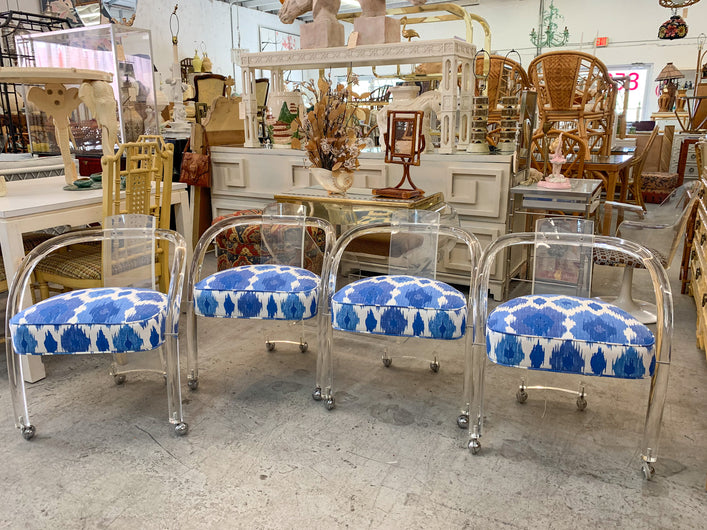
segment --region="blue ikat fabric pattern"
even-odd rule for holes
[[[623,310],[603,301],[559,295],[532,295],[516,298],[497,307],[488,317],[486,335],[488,357],[494,363],[537,370],[632,379],[651,377],[655,366],[655,338],[649,329]]]
[[[459,339],[465,334],[467,311],[466,301],[463,294],[445,283],[434,280],[401,275],[381,276],[361,279],[339,290],[332,298],[332,321],[334,329],[361,333],[441,339]]]
[[[44,300],[16,314],[9,322],[14,350],[19,354],[57,354],[149,351],[159,347],[165,340],[165,318],[168,307],[167,295],[152,290],[129,288],[97,288],[72,291]]]
[[[308,319],[316,315],[320,281],[319,276],[305,269],[290,266],[257,264],[248,266],[243,266],[218,272],[198,282],[194,289],[194,305],[196,314],[207,317],[284,320],[295,320]]]

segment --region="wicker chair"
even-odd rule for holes
[[[618,90],[608,73],[605,65],[598,58],[586,53],[570,51],[555,51],[540,55],[531,62],[528,69],[530,79],[538,94],[539,131],[548,123],[559,128],[558,123],[570,123],[569,131],[576,129],[578,135],[586,141],[591,151],[597,149],[599,154],[606,155],[610,154],[611,133],[614,119],[614,109]]]
[[[138,142],[122,144],[113,157],[103,157],[103,217],[128,213],[150,215],[158,218],[157,228],[169,229],[170,217],[173,155],[173,145],[155,137],[141,137]],[[63,291],[98,287],[102,286],[102,259],[100,245],[78,245],[52,254],[42,261],[35,270],[42,299],[49,298],[49,283],[61,285]],[[158,257],[159,290],[165,293],[169,282],[167,261]],[[125,169],[121,170],[121,159],[125,154]],[[121,201],[121,190],[124,186],[124,199]],[[158,253],[164,253],[164,245],[158,249]]]

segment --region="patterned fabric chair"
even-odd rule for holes
[[[661,205],[646,212],[639,206],[608,201],[604,203],[604,208],[612,211],[612,218],[621,219],[627,216],[633,217],[620,223],[615,232],[618,237],[641,244],[648,248],[666,270],[670,266],[686,231],[686,225],[698,199],[698,192],[702,185],[699,181],[693,181],[676,189]],[[656,322],[657,316],[655,305],[646,301],[634,300],[632,292],[634,268],[643,268],[642,261],[634,259],[624,253],[597,249],[594,254],[595,265],[624,266],[624,272],[620,294],[616,297],[606,297],[602,298],[627,312],[644,324],[652,324]]]
[[[641,185],[640,189],[644,203],[649,203],[660,204],[677,188],[682,185],[683,181],[679,173],[661,172],[643,172],[641,175]]]
[[[670,363],[673,311],[670,284],[665,270],[656,256],[639,244],[607,236],[589,237],[585,234],[554,232],[525,232],[501,236],[487,247],[480,261],[475,292],[477,307],[477,332],[471,358],[466,366],[466,398],[469,409],[469,448],[473,454],[480,452],[484,418],[484,376],[487,359],[494,363],[519,368],[575,375],[608,377],[626,379],[651,378],[642,451],[642,464],[645,478],[653,476]],[[599,300],[565,294],[522,294],[502,303],[489,314],[488,305],[489,276],[497,258],[502,260],[511,247],[538,249],[546,248],[560,260],[567,253],[583,249],[621,252],[644,264],[649,273],[658,304],[659,324],[655,334],[626,312],[611,304]],[[523,383],[515,396],[522,404],[527,398],[526,387]],[[586,404],[581,396],[577,398],[577,406],[582,410]]]
[[[146,352],[164,347],[162,374],[166,375],[169,418],[176,434],[183,435],[189,429],[183,421],[179,380],[178,325],[180,313],[181,288],[186,265],[186,243],[182,236],[169,230],[154,228],[153,218],[149,216],[122,216],[108,218],[114,228],[77,231],[58,236],[37,246],[24,259],[10,287],[6,323],[12,338],[5,343],[15,422],[27,441],[35,435],[35,427],[30,423],[20,355],[65,355],[99,353],[124,354],[131,352]],[[23,309],[24,297],[32,272],[41,260],[57,249],[73,244],[85,244],[90,242],[102,243],[106,282],[106,286],[63,293]],[[154,249],[158,242],[167,242],[172,249],[171,279],[167,293],[158,292],[154,282]]]
[[[244,265],[261,264],[261,244],[260,225],[255,225],[240,225],[222,232],[215,237],[214,244],[216,248],[217,268],[220,271]],[[325,232],[308,227],[303,267],[319,275],[322,268],[322,257],[325,245]],[[224,219],[231,217],[238,217],[246,215],[262,215],[263,209],[247,209],[236,211],[227,215],[218,217],[213,221],[212,225]]]
[[[320,301],[320,276],[305,268],[305,264],[315,262],[326,263],[335,238],[333,227],[327,221],[305,216],[304,206],[289,204],[275,204],[266,207],[261,215],[243,215],[227,216],[216,222],[202,235],[195,249],[187,285],[187,300],[188,385],[194,391],[198,386],[197,317],[302,321],[317,316]],[[240,262],[238,257],[230,253],[236,246],[248,247],[244,265],[228,267],[202,279],[202,265],[209,245],[219,238],[227,239],[222,244],[229,248],[228,264]],[[272,351],[277,343],[297,344],[301,352],[307,352],[308,345],[302,332],[299,341],[265,339],[267,351]],[[319,247],[311,237],[312,233],[323,234],[325,243],[320,257],[313,258],[311,252],[319,252]]]
[[[333,330],[398,337],[452,340],[470,337],[472,318],[468,318],[470,306],[464,294],[435,278],[438,257],[445,254],[456,244],[467,246],[470,256],[470,283],[480,251],[480,245],[476,238],[458,227],[440,226],[438,211],[396,211],[389,222],[354,227],[340,237],[333,251],[333,258],[325,273],[323,308],[320,317],[320,336],[317,367],[317,379],[313,396],[315,400],[324,400],[329,411],[336,405],[333,387]],[[338,271],[344,253],[354,240],[384,234],[390,238],[388,274],[357,280],[337,291]],[[390,366],[392,362],[386,351],[382,359],[385,366]],[[439,370],[439,364],[436,357],[429,366],[435,372]]]

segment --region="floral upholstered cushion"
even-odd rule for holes
[[[649,329],[623,310],[603,301],[559,295],[533,295],[516,298],[499,306],[488,316],[486,336],[488,357],[491,361],[502,365],[557,372],[635,379],[652,376],[655,364],[654,337]]]
[[[197,315],[209,317],[290,320],[308,319],[316,315],[320,280],[319,276],[305,269],[282,265],[249,265],[218,272],[198,282],[194,289],[194,306]]]
[[[221,271],[230,268],[246,265],[252,265],[269,262],[271,258],[261,251],[261,231],[259,225],[242,225],[227,229],[215,237],[214,242],[216,247],[217,263],[217,270]],[[320,273],[322,268],[322,255],[325,245],[325,235],[323,231],[312,227],[307,227],[308,236],[305,241],[304,268],[315,273]],[[215,218],[212,224],[226,218],[248,215],[262,215],[263,211],[259,209],[248,209],[234,212],[228,215]]]
[[[14,350],[19,354],[99,353],[116,352],[149,351],[156,348],[164,342],[165,317],[168,306],[167,295],[152,290],[128,288],[97,288],[72,291],[44,300],[16,314],[10,321],[10,328]]]
[[[362,333],[442,339],[458,339],[465,334],[467,311],[466,299],[462,293],[443,282],[409,276],[397,275],[395,276],[381,276],[361,279],[339,290],[332,298],[332,320],[334,329]]]

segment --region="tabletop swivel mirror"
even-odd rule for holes
[[[404,199],[408,199],[424,195],[424,191],[414,185],[410,176],[410,165],[420,166],[420,153],[425,150],[425,141],[423,133],[422,122],[424,115],[424,111],[390,111],[387,117],[387,132],[383,135],[386,148],[385,163],[403,164],[403,176],[397,185],[393,187],[374,189],[373,194],[377,196]],[[411,189],[401,188],[406,181],[410,184]]]

